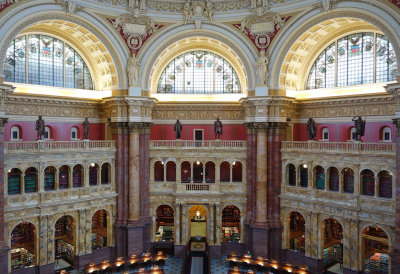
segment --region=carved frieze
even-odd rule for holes
[[[153,119],[180,119],[203,120],[213,120],[218,117],[225,120],[240,120],[244,119],[244,110],[242,106],[238,104],[231,104],[227,105],[219,104],[158,104],[154,106],[152,116]]]

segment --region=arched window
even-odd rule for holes
[[[350,130],[350,140],[352,141],[356,141],[357,139],[356,131],[355,127],[352,127]]]
[[[13,141],[20,140],[20,128],[17,126],[13,126],[11,129],[11,140]]]
[[[391,132],[391,128],[387,127],[385,127],[384,129],[383,127],[381,139],[383,141],[391,141],[392,139]]]
[[[201,51],[190,51],[192,52],[187,52],[177,57],[168,64],[164,70],[159,80],[157,91],[159,93],[241,93],[241,87],[240,82],[236,72],[228,62],[220,56],[211,52]]]
[[[78,140],[79,136],[78,138],[78,131],[76,127],[72,127],[70,133],[70,139],[73,140]]]
[[[4,62],[4,67],[5,81],[11,82],[24,83],[70,88],[89,89],[93,89],[92,79],[88,67],[82,58],[71,46],[56,38],[47,35],[35,34],[31,34],[15,38],[7,50]]]
[[[50,128],[46,126],[45,129],[44,139],[46,140],[51,139],[51,130]]]
[[[287,167],[287,179],[288,185],[292,186],[296,186],[296,169],[294,165],[293,164],[289,164]]]
[[[397,59],[393,47],[385,35],[369,32],[350,34],[343,37],[329,45],[318,57],[314,63],[309,74],[306,88],[310,89],[327,88],[365,84],[392,81],[396,80],[397,74]]]
[[[329,129],[327,128],[323,128],[322,131],[322,140],[325,141],[329,141]]]

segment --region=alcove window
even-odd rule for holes
[[[329,141],[329,129],[327,128],[323,128],[322,133],[322,140],[327,141]]]
[[[354,141],[357,140],[356,129],[355,127],[352,127],[350,131],[350,140]]]
[[[11,140],[20,140],[20,130],[18,126],[13,126],[11,129]]]
[[[387,127],[385,127],[382,132],[382,140],[385,141],[390,141],[392,140],[391,133],[391,128]]]
[[[215,53],[203,51],[190,51],[192,52],[187,52],[177,57],[169,63],[163,71],[158,83],[157,93],[161,93],[241,93],[241,87],[238,75],[232,66],[223,58]]]
[[[51,132],[50,128],[46,126],[45,128],[44,139],[47,140],[51,139],[51,134],[50,134]]]
[[[76,127],[72,127],[71,130],[70,135],[70,139],[73,140],[78,140],[78,132]]]
[[[394,49],[386,36],[377,33],[369,32],[362,32],[348,35],[337,40],[329,45],[318,57],[315,61],[309,74],[306,89],[330,88],[337,87],[376,83],[382,82],[395,81],[397,76],[397,60]]]
[[[3,65],[4,67],[5,81],[10,82],[24,83],[59,87],[85,89],[93,89],[92,79],[88,67],[82,57],[68,44],[56,38],[47,35],[37,34],[29,34],[14,39],[7,50],[5,59]]]

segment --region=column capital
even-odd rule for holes
[[[150,129],[152,125],[152,123],[148,122],[129,122],[127,123],[127,127],[130,133],[131,132],[148,133],[149,133]]]
[[[393,96],[395,103],[395,109],[396,117],[400,117],[400,83],[395,83],[385,86],[386,91],[391,95]]]
[[[269,133],[275,134],[286,133],[286,130],[288,126],[288,122],[269,122],[268,125],[269,129]]]
[[[393,124],[396,126],[397,130],[397,136],[400,136],[400,118],[393,118],[395,119],[391,119],[393,120]]]
[[[267,132],[268,128],[268,123],[264,122],[255,122],[253,123],[254,129],[257,133],[260,132]]]

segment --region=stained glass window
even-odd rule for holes
[[[312,89],[325,88],[347,86],[392,81],[396,80],[397,74],[397,60],[392,46],[386,36],[369,32],[363,32],[349,35],[339,39],[327,47],[318,57],[314,63],[309,74],[306,89]]]
[[[5,80],[9,82],[25,83],[50,86],[85,89],[93,89],[92,79],[88,68],[86,64],[79,54],[71,47],[62,41],[51,36],[35,34],[31,34],[14,39],[7,51],[4,63],[4,68]]]
[[[159,80],[157,91],[159,93],[241,93],[241,88],[238,75],[231,65],[224,59],[218,55],[210,52],[202,51],[192,51],[183,54],[177,57],[166,66]]]

